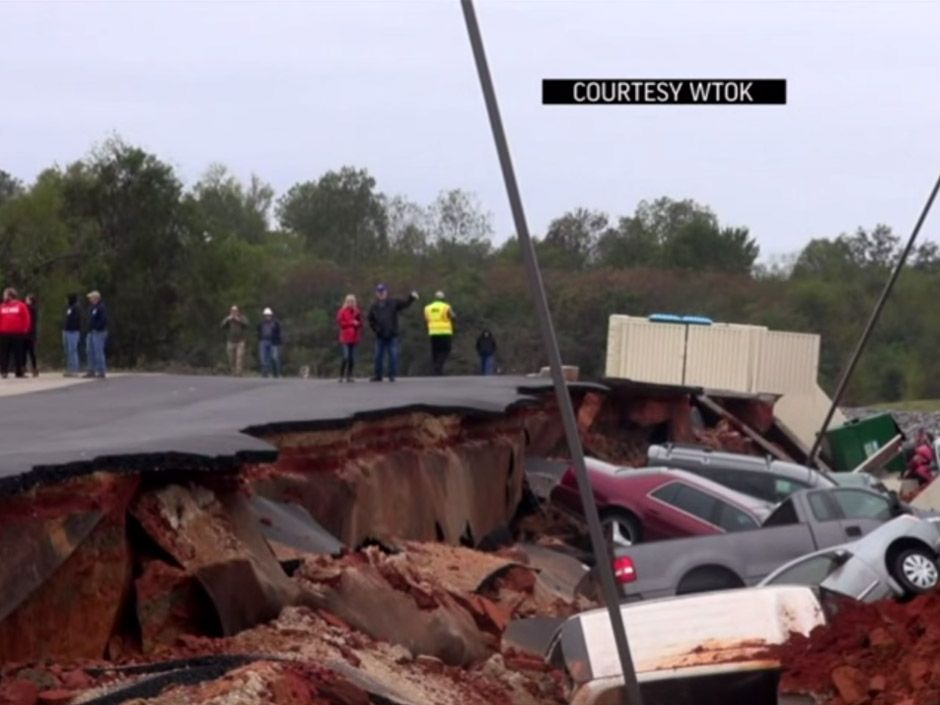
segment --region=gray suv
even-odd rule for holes
[[[650,446],[648,453],[648,465],[682,469],[701,476],[737,491],[773,503],[779,503],[798,490],[829,488],[837,486],[836,482],[824,474],[800,464],[763,457],[717,451],[700,446],[667,444]]]

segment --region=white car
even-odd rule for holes
[[[890,597],[906,597],[931,591],[937,588],[940,578],[937,561],[940,550],[940,525],[936,518],[924,519],[909,515],[902,515],[884,524],[858,540],[814,552],[788,562],[766,577],[759,585],[766,586],[799,585],[818,587],[862,601],[871,602]]]
[[[729,590],[620,605],[644,705],[727,705],[732,702],[753,705],[776,705],[779,663],[765,655],[767,646],[785,642],[793,632],[805,635],[826,622],[825,612],[814,590],[800,585]],[[596,609],[570,617],[562,625],[548,649],[547,660],[569,676],[570,705],[607,705],[620,702],[619,693],[624,683],[607,609]]]

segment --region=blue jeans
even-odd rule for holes
[[[384,357],[388,355],[388,375],[389,379],[394,379],[397,375],[397,370],[399,346],[399,341],[397,336],[389,338],[377,338],[375,343],[374,364],[374,379],[382,379],[383,375]]]
[[[259,356],[261,361],[262,371],[262,376],[267,377],[272,375],[275,377],[281,377],[280,346],[274,344],[269,341],[263,340],[259,344]]]
[[[106,374],[106,350],[107,331],[90,331],[86,338],[87,357],[88,369],[91,373],[102,375]]]
[[[495,374],[495,354],[480,354],[481,371],[481,375],[491,375]]]
[[[80,370],[79,348],[80,336],[80,331],[63,331],[63,344],[65,353],[66,365],[66,372],[72,374],[77,374]]]

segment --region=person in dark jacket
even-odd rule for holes
[[[2,303],[0,303],[0,377],[6,378],[9,372],[11,357],[13,362],[15,377],[24,377],[25,357],[24,352],[25,340],[31,326],[29,310],[25,303],[19,300],[16,290],[12,288],[8,288],[3,291]]]
[[[108,334],[108,319],[107,312],[100,293],[95,290],[86,295],[90,305],[88,322],[88,333],[86,339],[86,347],[88,371],[84,376],[88,378],[105,378],[107,369],[106,360],[106,345]]]
[[[374,374],[371,381],[382,382],[383,374],[384,358],[388,357],[388,380],[394,382],[397,374],[399,333],[398,314],[419,298],[418,293],[413,290],[406,299],[391,299],[386,285],[379,283],[376,288],[376,299],[370,309],[368,316],[368,322],[376,338],[374,358]]]
[[[78,303],[78,298],[76,294],[69,294],[67,298],[67,306],[62,329],[62,334],[66,363],[65,377],[76,377],[80,371],[79,346],[81,334],[82,318],[82,313]]]
[[[281,377],[281,366],[280,353],[282,344],[281,327],[271,308],[264,308],[262,319],[257,326],[259,342],[259,356],[261,363],[263,377]]]
[[[476,349],[480,358],[481,370],[481,375],[491,375],[495,373],[495,354],[497,349],[497,345],[495,339],[490,331],[486,329],[481,332],[476,342]]]
[[[24,301],[30,313],[30,328],[24,342],[24,355],[25,361],[29,363],[33,378],[38,376],[38,369],[36,352],[38,325],[38,302],[36,296],[31,293],[25,297]]]

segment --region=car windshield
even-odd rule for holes
[[[793,585],[818,586],[844,562],[835,553],[828,553],[807,558],[792,565],[766,581],[767,585]]]

